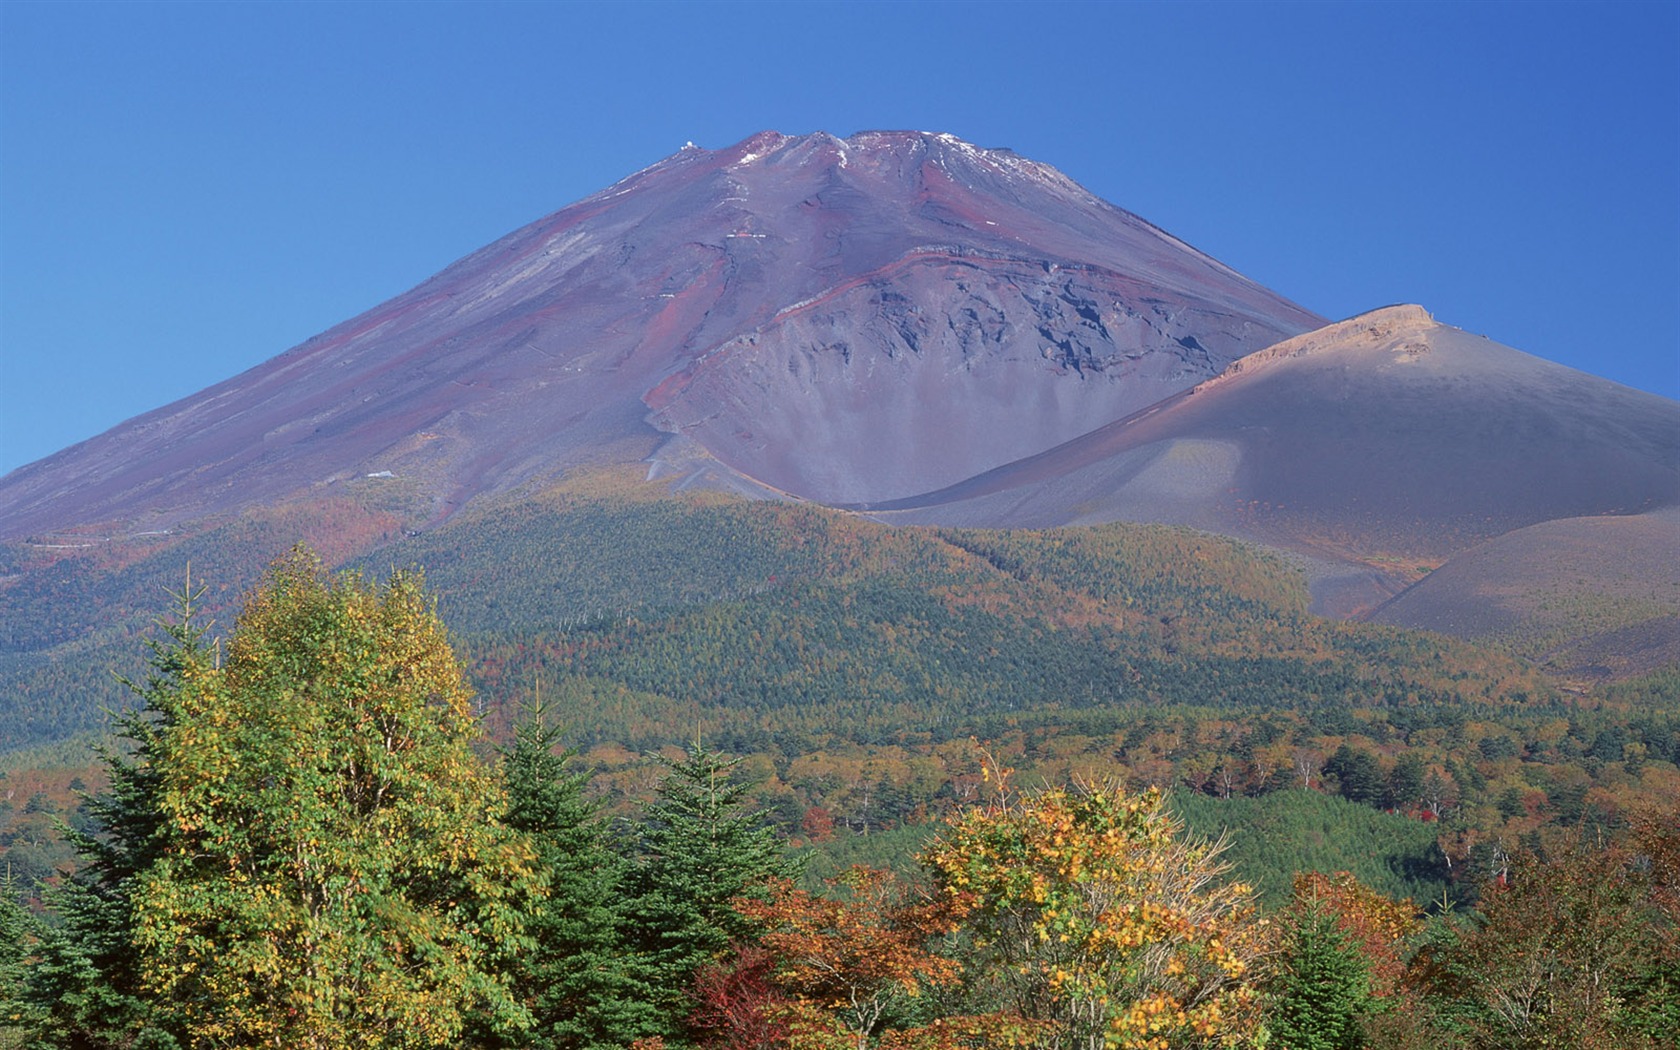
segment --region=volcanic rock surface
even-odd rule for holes
[[[1323,321],[1038,163],[941,135],[901,132],[789,137],[767,131],[725,150],[687,149],[470,255],[414,289],[243,374],[0,478],[0,540],[81,530],[132,533],[378,478],[406,485],[436,521],[473,499],[582,464],[655,458],[656,467],[826,502],[887,501],[939,488],[1065,442],[1215,375],[1235,359]]]
[[[1114,520],[1177,522],[1289,549],[1309,559],[1318,609],[1341,616],[1368,611],[1456,553],[1505,533],[1555,519],[1638,514],[1680,504],[1680,404],[1575,371],[1435,322],[1420,306],[1396,306],[1375,311],[1296,337],[1235,362],[1221,375],[1062,445],[936,491],[862,507],[890,521],[1035,527]]]
[[[1680,506],[1642,514],[1558,519],[1516,530],[1466,550],[1377,609],[1370,620],[1402,627],[1420,627],[1469,638],[1496,641],[1552,670],[1586,682],[1639,675],[1680,663]]]

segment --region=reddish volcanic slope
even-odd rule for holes
[[[1416,305],[1385,308],[1288,340],[1236,362],[1221,376],[1052,449],[926,494],[866,506],[889,521],[1038,526],[1120,519],[1182,523],[1283,547],[1308,557],[1320,610],[1345,615],[1370,608],[1456,553],[1493,537],[1554,519],[1637,514],[1680,504],[1680,404],[1562,367],[1435,322]]]
[[[385,472],[442,518],[470,499],[588,463],[653,459],[657,470],[738,475],[771,489],[826,502],[880,502],[928,492],[1057,446],[1216,375],[1235,359],[1323,322],[1043,165],[940,135],[903,132],[789,137],[767,132],[720,151],[689,147],[599,193],[499,240],[406,293],[243,374],[0,478],[0,540],[86,527],[132,532],[312,493]]]

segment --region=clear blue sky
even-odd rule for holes
[[[0,471],[9,470],[244,369],[419,282],[465,253],[693,142],[717,148],[767,128],[789,133],[895,128],[944,131],[1041,160],[1285,295],[1333,319],[1397,301],[1420,301],[1444,321],[1554,360],[1670,397],[1680,397],[1680,3],[756,4],[39,3],[0,1]]]

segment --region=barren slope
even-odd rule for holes
[[[1319,608],[1345,614],[1371,607],[1456,553],[1489,538],[1552,519],[1637,513],[1680,503],[1680,406],[1438,324],[1417,306],[1381,309],[1290,340],[1244,359],[1216,379],[1054,449],[914,498],[868,506],[889,520],[1041,526],[1117,519],[1176,522],[1267,542],[1306,555],[1315,570]]]
[[[1425,628],[1479,640],[1496,641],[1554,671],[1583,680],[1626,677],[1680,664],[1680,508],[1638,515],[1560,519],[1508,533],[1463,552],[1376,610],[1371,620],[1396,626]]]
[[[591,462],[641,460],[671,437],[662,470],[712,457],[774,488],[823,501],[890,499],[932,489],[1052,446],[1213,375],[1235,358],[1322,321],[1125,212],[1098,199],[1050,167],[939,135],[905,132],[791,138],[767,131],[725,150],[687,148],[601,192],[485,247],[412,290],[249,371],[0,479],[0,540],[72,530],[133,533],[286,498],[336,493],[349,482],[387,475],[419,520],[443,518],[472,498]]]

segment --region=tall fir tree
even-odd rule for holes
[[[189,568],[181,592],[171,592],[175,607],[172,620],[160,622],[161,637],[148,640],[150,671],[144,683],[125,682],[141,701],[119,717],[117,735],[127,747],[102,749],[109,787],[84,803],[91,822],[86,830],[68,833],[81,861],[77,872],[47,898],[61,922],[44,936],[22,993],[37,1024],[34,1046],[93,1050],[121,1047],[137,1050],[168,1050],[179,1045],[180,1024],[143,993],[141,967],[135,949],[135,891],[138,880],[161,855],[166,831],[159,801],[160,779],[156,764],[160,742],[178,720],[184,696],[217,674],[215,646],[206,641],[208,627],[195,621],[205,588],[193,584]]]
[[[612,845],[598,803],[587,796],[588,775],[568,770],[575,752],[558,750],[560,730],[546,724],[541,699],[517,730],[514,745],[504,760],[503,775],[508,801],[506,823],[532,841],[545,894],[532,909],[525,928],[535,945],[517,959],[513,971],[513,989],[535,1020],[527,1045],[546,1050],[591,1050],[624,1046],[659,1027],[647,990],[636,980],[636,968],[625,938],[623,885],[625,862]]]
[[[697,971],[737,941],[749,938],[752,928],[730,903],[739,896],[765,896],[770,879],[795,877],[799,868],[761,813],[746,804],[752,785],[739,775],[739,761],[706,749],[696,740],[681,760],[674,761],[643,821],[639,862],[632,873],[630,910],[641,954],[643,978],[663,1020],[664,1034],[680,1033]]]
[[[8,866],[4,876],[0,881],[0,1050],[25,1046],[33,1013],[24,997],[26,962],[39,940],[37,924],[20,902],[17,885]]]
[[[1336,915],[1327,908],[1298,906],[1291,919],[1278,972],[1271,993],[1270,1010],[1271,1028],[1278,1045],[1286,1050],[1358,1050],[1366,1044],[1363,1022],[1374,1010],[1369,966],[1350,937],[1340,928]]]

